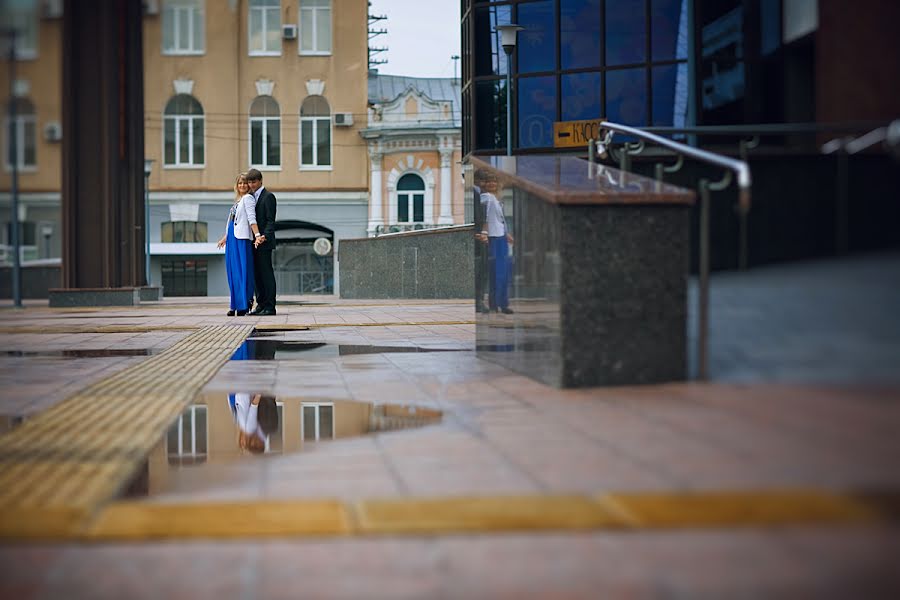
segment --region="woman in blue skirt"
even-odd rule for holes
[[[225,247],[226,269],[231,301],[227,316],[243,316],[250,310],[254,291],[253,240],[259,233],[255,213],[256,199],[249,191],[249,186],[243,172],[236,179],[235,190],[235,203],[231,208],[225,234],[218,242],[217,248]]]

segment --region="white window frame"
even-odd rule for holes
[[[163,116],[162,143],[163,169],[201,169],[205,168],[205,160],[207,153],[206,135],[207,131],[205,120],[203,123],[203,149],[204,159],[203,163],[197,163],[193,162],[194,156],[194,147],[193,143],[194,135],[194,120],[198,119],[202,121],[205,119],[205,113],[198,115],[166,115],[164,107]],[[168,120],[174,121],[175,147],[175,163],[166,163],[166,126]],[[180,132],[180,123],[184,121],[188,121],[188,162],[180,162],[181,137]]]
[[[163,42],[161,46],[163,55],[205,55],[205,11],[203,0],[166,0],[163,11],[161,34]],[[180,27],[181,21],[180,12],[187,12],[189,24],[187,36],[189,42],[187,50],[180,48]],[[168,23],[173,28],[172,37],[174,44],[174,48],[165,48],[165,28]],[[201,24],[201,37],[200,41],[194,39],[195,19],[199,19]],[[166,17],[167,12],[170,16]]]
[[[28,36],[17,36],[15,46],[16,60],[33,60],[38,58],[39,40],[39,34],[40,30],[39,21],[39,3],[35,0],[32,4],[32,10],[18,14],[4,11],[0,12],[0,20],[8,27],[13,27],[25,25],[31,30],[33,42],[33,46],[25,46],[24,43]],[[0,45],[0,51],[2,51],[4,58],[9,56],[9,47],[5,40]]]
[[[396,190],[396,211],[394,216],[397,224],[410,224],[427,223],[425,210],[427,199],[427,184],[422,176],[414,172],[404,173],[398,180],[398,185],[403,176],[410,174],[417,176],[424,186],[421,190]],[[421,194],[423,197],[423,206],[422,221],[414,221],[414,203],[413,194]],[[405,196],[407,203],[409,221],[399,221],[399,206],[401,202],[401,196]]]
[[[334,403],[304,403],[301,403],[300,441],[320,441],[321,437],[320,424],[320,407],[332,407],[332,426],[331,437],[325,439],[335,439],[336,415],[334,408]],[[315,440],[306,440],[304,436],[305,428],[305,407],[315,407]]]
[[[332,54],[334,29],[333,31],[332,5],[331,0],[328,0],[327,6],[303,6],[307,0],[299,0],[298,45],[298,54],[309,56],[328,56]],[[323,13],[326,13],[329,20],[329,27],[331,31],[329,48],[326,51],[318,48],[318,20],[323,17]],[[310,30],[312,33],[312,50],[303,50],[302,25],[305,19],[311,19],[311,25]]]
[[[298,128],[299,144],[299,169],[303,171],[329,171],[333,170],[333,136],[332,117],[330,113],[328,116],[320,116],[300,117],[300,127]],[[331,158],[331,162],[326,165],[318,165],[317,121],[324,121],[328,121],[329,127],[329,154]],[[312,139],[311,142],[312,146],[313,164],[306,164],[302,162],[304,152],[303,125],[304,122],[311,122]]]
[[[208,457],[209,447],[209,414],[207,405],[203,404],[195,404],[189,406],[183,413],[178,416],[177,422],[172,425],[177,426],[178,435],[177,450],[174,454],[168,446],[168,436],[167,439],[167,456],[170,458],[177,458],[190,457],[194,458],[203,457]],[[201,407],[206,414],[205,423],[204,425],[205,429],[206,451],[202,452],[197,452],[197,412]],[[191,447],[189,451],[184,448],[183,431],[183,422],[185,415],[189,415],[191,420]]]
[[[251,0],[248,7],[248,56],[279,56],[282,54],[281,9],[280,2],[275,6],[263,5],[265,6],[253,6]],[[261,37],[263,44],[263,49],[253,49],[253,31],[250,26],[253,20],[251,16],[255,10],[259,13],[260,22],[263,35]],[[270,18],[277,18],[278,22],[278,46],[277,50],[273,50],[266,47],[268,25]]]
[[[282,157],[279,151],[279,165],[271,165],[267,164],[268,157],[267,146],[268,129],[267,125],[268,121],[278,120],[279,140],[282,140],[281,119],[280,115],[277,117],[257,117],[253,116],[249,117],[248,126],[248,157],[251,163],[251,167],[255,168],[261,171],[282,171],[281,161]],[[258,164],[252,162],[253,156],[252,148],[253,144],[253,122],[260,122],[262,125],[262,145],[263,162]]]
[[[284,410],[283,402],[276,401],[276,409],[279,420],[279,425],[281,436],[281,449],[280,453],[284,453],[284,434],[285,430],[283,418]],[[274,434],[266,434],[265,439],[265,444],[264,453],[272,453],[270,441]]]
[[[17,159],[17,171],[22,172],[33,172],[37,171],[38,140],[36,115],[32,113],[30,114],[17,114],[13,125],[15,130]],[[25,132],[27,123],[33,124],[35,156],[35,160],[34,164],[24,164]],[[4,118],[3,125],[4,166],[7,171],[12,171],[13,167],[9,150],[9,136],[10,122],[8,118]]]

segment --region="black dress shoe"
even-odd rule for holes
[[[274,316],[278,313],[273,309],[264,309],[257,312],[252,313],[252,314],[260,316]]]
[[[247,311],[245,310],[240,310],[236,312],[237,316],[245,316],[247,313]]]
[[[235,311],[233,310],[229,310],[226,314],[226,316],[233,317],[231,316],[235,316]]]

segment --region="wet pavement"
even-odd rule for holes
[[[742,348],[741,354],[719,355],[720,382],[559,391],[475,357],[474,315],[470,302],[364,302],[295,298],[273,318],[243,319],[242,323],[312,327],[253,337],[275,344],[273,360],[230,360],[207,382],[193,405],[147,459],[147,480],[136,478],[126,495],[129,502],[204,504],[218,520],[240,520],[241,514],[216,513],[215,503],[335,498],[349,504],[374,499],[523,497],[614,492],[690,492],[736,490],[814,489],[831,491],[900,489],[895,457],[900,455],[900,386],[891,379],[896,319],[872,333],[874,309],[856,326],[851,318],[818,322],[791,317],[804,311],[788,308],[799,274],[773,277],[773,303],[761,305],[756,295],[742,309],[738,292],[726,294],[730,304],[713,306],[713,315],[728,315],[735,340],[714,331],[714,348]],[[0,596],[31,597],[346,597],[566,597],[701,598],[742,597],[889,598],[900,592],[895,560],[900,546],[897,524],[821,526],[798,523],[781,527],[741,525],[670,530],[497,532],[337,538],[204,540],[15,544],[0,545]],[[166,350],[200,325],[229,323],[224,299],[173,300],[151,306],[64,313],[67,326],[85,327],[82,333],[17,333],[15,327],[53,328],[63,313],[42,307],[0,311],[1,350],[23,355],[0,354],[1,413],[12,427],[17,417],[45,410],[80,388],[154,356],[45,357],[27,354],[68,350]],[[268,453],[242,452],[229,395],[273,397],[280,429],[268,439]],[[848,276],[838,300],[843,314],[859,314],[883,301],[868,296],[883,283],[859,282],[866,272],[837,265],[833,272],[813,272],[814,280]],[[374,410],[393,406],[442,417],[419,427],[394,431]],[[370,410],[365,435],[336,435],[342,406],[352,414]],[[875,368],[866,372],[862,358],[843,370],[820,351],[824,338],[832,349],[851,348]],[[134,332],[97,333],[97,324],[128,323]],[[166,475],[162,480],[152,477],[157,463]],[[870,277],[884,280],[880,262]],[[757,280],[750,288],[763,295],[765,286]],[[367,352],[341,352],[341,347],[366,348]],[[792,341],[768,350],[771,340]],[[771,313],[771,332],[760,329]],[[736,290],[743,280],[725,282]]]

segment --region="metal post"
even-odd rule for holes
[[[699,272],[699,298],[697,354],[698,362],[698,379],[702,381],[708,379],[708,333],[709,325],[708,321],[709,293],[709,250],[710,193],[709,180],[704,178],[699,181],[699,192],[701,204],[699,231],[700,241]]]
[[[19,127],[16,126],[16,105],[14,92],[16,75],[16,32],[13,28],[5,32],[10,44],[9,55],[9,106],[8,110],[10,126],[12,130],[11,143],[12,164],[11,181],[11,243],[13,251],[12,294],[14,307],[22,308],[21,287],[21,276],[18,207],[18,170],[20,158],[19,154],[23,149],[18,148]]]
[[[661,163],[655,163],[655,178],[657,182],[663,182],[664,178],[664,165]]]
[[[511,51],[507,55],[507,75],[506,102],[507,137],[507,156],[512,156],[512,126],[511,107],[512,103],[511,80],[511,67],[512,63],[511,58]]]
[[[144,231],[145,237],[145,285],[149,287],[151,283],[150,250],[150,220],[149,197],[149,174],[145,169],[145,175],[144,180],[145,186],[144,193],[145,215]]]

